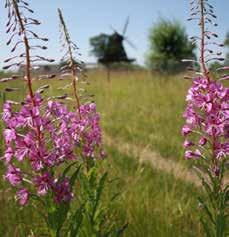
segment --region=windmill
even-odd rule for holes
[[[122,33],[120,33],[115,29],[111,26],[113,33],[109,35],[107,34],[103,34],[103,33],[90,39],[90,43],[92,47],[93,48],[91,52],[98,58],[98,62],[104,65],[108,70],[108,75],[110,72],[110,68],[112,64],[117,63],[131,63],[135,61],[135,59],[129,58],[128,57],[126,51],[124,47],[124,42],[125,42],[131,47],[135,49],[136,49],[135,45],[128,39],[126,35],[128,26],[129,24],[129,17],[127,17],[126,21],[123,28]]]

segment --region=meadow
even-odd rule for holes
[[[120,193],[112,207],[112,212],[117,218],[117,222],[128,223],[128,227],[123,236],[138,237],[144,236],[151,237],[198,237],[203,236],[197,213],[199,210],[196,198],[200,188],[193,182],[187,182],[175,173],[157,169],[157,163],[151,164],[150,161],[143,163],[138,162],[139,154],[133,152],[129,154],[121,152],[117,144],[124,143],[132,144],[142,150],[146,148],[158,154],[158,158],[169,162],[171,160],[182,166],[189,168],[189,163],[183,159],[182,139],[180,132],[183,122],[182,115],[185,105],[185,96],[190,82],[183,80],[183,75],[169,76],[154,75],[146,71],[113,72],[109,83],[106,78],[106,71],[88,71],[90,85],[86,87],[89,94],[96,94],[93,98],[96,102],[101,116],[101,120],[104,133],[104,145],[108,154],[104,164],[109,169],[109,179],[116,181],[103,194],[104,203],[108,202],[110,196],[116,192]],[[0,186],[2,190],[0,200],[0,236],[8,237],[15,236],[45,236],[44,224],[33,210],[33,206],[17,211],[18,207],[7,184],[1,179]],[[34,79],[34,87],[38,88],[40,84],[51,84],[51,88],[46,92],[50,95],[64,94],[62,89],[69,81],[55,79],[43,82]],[[25,92],[24,82],[12,82],[6,86],[21,87],[20,91],[5,95],[1,94],[1,99],[13,99],[22,100]],[[113,143],[107,143],[107,137],[113,139]],[[4,169],[1,163],[1,177]],[[32,235],[31,229],[37,234]],[[1,92],[5,85],[1,85]]]

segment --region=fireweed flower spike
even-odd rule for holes
[[[208,68],[208,63],[212,60],[217,60],[222,61],[221,52],[215,52],[208,47],[213,44],[221,46],[214,40],[218,36],[213,32],[209,31],[209,26],[217,26],[214,22],[216,18],[213,7],[208,1],[202,0],[195,0],[190,2],[191,8],[191,18],[188,20],[198,20],[201,32],[201,37],[192,37],[195,41],[195,43],[199,43],[200,54],[199,63],[201,70],[200,76],[193,77],[192,85],[188,92],[186,99],[187,105],[184,115],[186,123],[182,129],[182,134],[185,138],[184,146],[186,150],[185,154],[185,158],[191,160],[195,160],[196,168],[202,180],[203,187],[207,194],[210,201],[209,203],[205,202],[201,197],[199,200],[206,213],[200,218],[207,236],[221,237],[226,236],[226,225],[228,206],[228,198],[229,186],[225,185],[224,174],[226,169],[225,164],[228,162],[229,150],[228,129],[229,125],[229,89],[222,84],[223,79],[228,80],[228,74],[216,80],[213,79]],[[223,67],[218,70],[226,71],[229,67]],[[221,57],[215,57],[216,54]]]
[[[26,1],[16,0],[7,0],[5,6],[8,10],[8,14],[7,33],[12,33],[10,40],[6,43],[9,45],[18,35],[21,39],[15,45],[20,44],[20,47],[24,46],[24,53],[6,60],[6,62],[20,58],[20,65],[25,63],[25,74],[24,78],[27,83],[28,94],[18,111],[15,111],[15,103],[7,100],[3,107],[3,118],[6,127],[3,132],[6,147],[4,157],[7,170],[4,177],[11,185],[15,186],[18,190],[16,194],[20,204],[24,205],[28,202],[30,194],[36,193],[41,196],[46,195],[49,191],[54,193],[54,197],[57,202],[68,201],[73,197],[70,188],[67,188],[68,182],[58,179],[51,170],[56,167],[67,161],[76,159],[78,157],[74,154],[75,142],[71,137],[77,137],[77,130],[73,130],[71,124],[71,117],[66,106],[58,103],[54,105],[55,102],[50,101],[46,104],[39,93],[34,93],[32,86],[31,71],[31,62],[43,60],[44,61],[53,61],[37,55],[31,56],[33,49],[38,48],[47,49],[42,45],[35,45],[30,44],[30,39],[47,42],[47,38],[41,38],[31,30],[31,25],[40,25],[39,21],[30,17],[26,17],[27,13],[33,13]],[[32,168],[29,173],[25,171],[25,166]],[[12,52],[16,50],[17,46],[13,46]],[[61,192],[59,191],[62,186],[65,187]],[[16,64],[12,63],[8,68]],[[46,85],[43,89],[47,88]]]
[[[98,156],[95,151],[98,150],[100,154],[99,156],[104,157],[104,152],[101,146],[101,130],[99,122],[100,121],[100,117],[96,110],[96,103],[92,102],[80,104],[80,100],[88,96],[86,95],[81,95],[81,97],[78,96],[77,87],[77,83],[83,74],[84,65],[82,61],[76,60],[73,55],[73,51],[80,55],[77,51],[79,49],[75,43],[71,39],[62,13],[60,9],[58,9],[58,12],[60,24],[60,39],[62,47],[62,51],[64,52],[64,56],[62,57],[61,61],[66,62],[64,66],[61,68],[61,72],[68,75],[72,76],[72,89],[75,101],[77,108],[79,114],[75,113],[75,119],[81,123],[73,127],[78,130],[77,126],[80,126],[82,131],[77,134],[82,134],[82,138],[84,142],[83,144],[82,155],[83,159],[86,158],[95,158]],[[77,143],[79,138],[75,137]],[[82,92],[82,88],[80,88]]]
[[[72,162],[76,160],[80,157],[90,158],[94,159],[103,153],[101,146],[101,131],[99,123],[100,119],[94,103],[85,104],[78,107],[78,112],[73,112],[69,111],[66,105],[49,99],[47,103],[41,96],[41,91],[50,87],[47,85],[42,86],[35,92],[33,91],[31,74],[32,62],[43,60],[48,61],[52,61],[36,54],[35,57],[31,55],[35,48],[39,48],[46,49],[46,46],[37,44],[34,46],[30,44],[30,39],[47,42],[47,38],[42,38],[32,31],[31,25],[38,25],[40,22],[30,17],[26,17],[26,14],[33,12],[26,1],[7,0],[5,5],[8,10],[9,19],[7,33],[13,32],[7,45],[18,36],[23,39],[18,41],[24,48],[25,53],[20,54],[21,64],[25,64],[25,74],[24,78],[27,84],[28,94],[25,100],[18,109],[17,103],[7,100],[3,107],[3,119],[5,123],[5,128],[3,132],[5,143],[5,153],[3,157],[7,168],[5,179],[18,190],[16,194],[20,204],[25,205],[28,201],[30,196],[36,194],[41,197],[46,196],[50,191],[53,195],[54,199],[57,203],[70,201],[73,197],[72,190],[68,177],[62,178],[55,175],[55,168],[63,164]],[[25,170],[28,165],[31,169],[29,173]],[[5,61],[15,60],[18,56],[11,58]],[[66,97],[60,96],[56,99],[65,99]],[[75,75],[75,63],[73,69],[73,75]],[[53,78],[52,74],[46,78]],[[73,86],[75,92],[77,87]],[[18,79],[14,77],[10,79]],[[76,93],[76,100],[78,98]]]
[[[29,6],[27,2],[19,0],[5,0],[5,6],[8,10],[8,21],[6,25],[7,28],[6,33],[11,34],[9,39],[7,45],[13,44],[12,53],[16,50],[18,46],[22,47],[24,44],[25,53],[6,59],[4,63],[11,63],[3,68],[8,69],[15,65],[20,66],[25,63],[26,67],[24,79],[27,81],[27,86],[29,94],[27,102],[28,102],[28,107],[31,101],[31,108],[26,111],[25,107],[23,108],[26,115],[21,112],[21,117],[13,115],[12,110],[11,103],[7,102],[4,106],[4,111],[3,118],[6,123],[7,128],[5,129],[3,133],[7,147],[5,156],[8,166],[9,164],[8,170],[9,172],[9,167],[13,166],[9,163],[12,163],[11,158],[16,155],[18,160],[22,161],[24,157],[28,152],[30,148],[24,144],[24,149],[22,149],[23,145],[23,141],[20,137],[16,130],[18,127],[23,126],[30,125],[34,127],[35,135],[37,141],[41,146],[41,130],[39,124],[35,124],[35,117],[37,116],[38,121],[39,112],[37,109],[37,101],[32,88],[31,73],[31,51],[34,46],[30,45],[29,39],[37,40],[42,41],[46,41],[46,39],[41,38],[35,33],[29,29],[28,25],[38,25],[39,21],[35,19],[24,16],[28,13],[33,13]],[[17,144],[16,149],[13,149],[12,143]],[[38,60],[38,57],[34,56],[34,60]],[[26,119],[30,120],[29,124]],[[16,60],[16,63],[12,62],[12,61]],[[15,170],[21,170],[16,168],[15,168]],[[19,36],[18,41],[16,38]],[[10,91],[6,89],[5,91]]]

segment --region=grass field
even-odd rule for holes
[[[189,84],[182,79],[182,75],[174,77],[168,77],[154,76],[147,72],[113,72],[110,84],[106,79],[106,72],[100,72],[89,72],[88,76],[91,84],[88,88],[89,93],[96,94],[95,100],[102,118],[102,125],[106,134],[112,137],[132,144],[158,152],[165,159],[171,159],[184,165],[188,162],[183,161],[182,139],[180,132],[183,122],[182,115],[185,104],[185,95]],[[150,237],[200,237],[204,235],[201,231],[197,213],[198,209],[196,199],[199,190],[194,184],[186,183],[174,175],[154,169],[149,164],[141,164],[137,163],[138,154],[130,156],[120,153],[114,144],[113,146],[106,146],[108,157],[105,163],[109,170],[110,178],[119,178],[112,190],[108,189],[104,196],[104,201],[108,200],[110,193],[114,191],[121,191],[121,194],[114,205],[113,210],[121,221],[130,223],[124,236],[133,237],[139,237],[143,236]],[[42,237],[42,229],[43,223],[36,224],[38,217],[33,212],[33,207],[16,212],[17,207],[9,192],[2,192],[8,188],[2,179],[0,186],[2,190],[0,204],[0,236],[26,236],[32,228],[37,235]],[[61,89],[68,81],[52,80],[51,87],[47,93],[53,95],[63,94]],[[24,88],[23,82],[15,84],[13,81],[11,87],[21,87],[21,92],[6,96],[9,99],[23,100]],[[34,82],[36,87],[47,82]],[[3,174],[3,167],[0,172]],[[1,85],[1,90],[5,85]]]
[[[185,102],[185,95],[189,84],[184,80],[182,75],[175,77],[164,77],[154,76],[146,72],[132,73],[113,73],[111,84],[107,83],[105,74],[101,72],[95,75],[91,74],[92,82],[93,86],[91,88],[94,94],[96,94],[96,100],[103,117],[102,121],[106,132],[112,136],[116,137],[120,137],[132,143],[149,147],[160,152],[162,156],[177,159],[182,159],[183,152],[182,147],[182,139],[180,131],[183,123],[182,114],[184,110]]]

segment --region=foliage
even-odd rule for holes
[[[90,44],[92,47],[91,53],[96,57],[98,58],[102,58],[104,57],[107,45],[107,41],[109,40],[109,36],[105,34],[101,33],[100,35],[90,38]]]
[[[163,73],[174,72],[178,72],[184,70],[184,65],[181,64],[181,60],[185,58],[194,58],[194,51],[195,47],[189,40],[184,27],[180,23],[176,21],[172,21],[165,19],[161,19],[150,29],[149,40],[150,47],[147,60],[147,64],[150,69],[153,70],[159,71]]]
[[[224,44],[226,44],[224,45],[229,47],[229,31],[226,36],[226,39]]]
[[[134,63],[132,64],[123,62],[121,63],[113,63],[110,65],[110,69],[115,70],[131,70],[129,71],[133,70],[137,71],[144,70],[146,69],[142,66],[138,64],[134,64]]]
[[[110,207],[113,203],[115,197],[117,197],[117,192],[105,205],[103,196],[105,195],[106,186],[109,185],[109,188],[112,187],[112,183],[108,181],[108,172],[102,172],[97,165],[90,168],[89,172],[80,172],[78,180],[81,188],[78,199],[79,201],[79,207],[72,215],[72,219],[70,222],[70,236],[88,237],[92,236],[117,237],[122,235],[127,226],[126,224],[118,228],[117,223],[113,222],[114,218],[110,212]]]
[[[229,31],[226,36],[226,39],[224,43],[227,48],[229,49]],[[229,63],[229,51],[226,55],[225,65],[228,65]]]
[[[56,237],[62,236],[77,237],[95,236],[102,237],[117,237],[122,235],[127,226],[127,224],[118,228],[118,223],[112,221],[113,217],[110,213],[111,209],[109,207],[113,202],[113,198],[105,203],[103,198],[104,190],[107,185],[111,186],[107,179],[108,173],[101,172],[101,167],[97,164],[92,165],[88,171],[82,163],[79,167],[79,162],[75,162],[75,164],[71,164],[64,169],[62,176],[63,179],[70,175],[70,183],[71,187],[79,187],[75,190],[77,197],[77,202],[63,202],[59,204],[52,201],[52,195],[48,195],[43,203],[39,196],[32,196],[33,200],[37,202],[36,206],[41,206],[41,210],[46,210],[46,214],[41,211],[37,210],[46,223],[48,228],[47,230],[50,235]]]
[[[229,64],[229,52],[227,52],[225,57],[225,61],[222,63],[218,61],[213,61],[215,62],[211,63],[209,67],[210,71],[214,72],[215,71],[219,68],[224,66],[222,65],[226,65],[225,66]],[[226,38],[224,42],[224,46],[226,47],[226,50],[229,49],[229,31],[226,36]]]
[[[209,70],[212,72],[216,72],[218,68],[219,68],[223,66],[223,64],[217,61],[214,62],[209,65]]]

